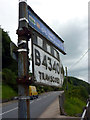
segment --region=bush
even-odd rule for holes
[[[82,99],[87,99],[88,97],[88,91],[84,88],[86,87],[80,86],[80,95],[84,98]]]

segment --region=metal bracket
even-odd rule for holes
[[[18,45],[25,44],[27,42],[25,40],[21,40],[20,44],[19,42]]]
[[[30,96],[19,96],[18,99],[21,100],[28,100],[29,99],[30,101]]]
[[[16,32],[17,35],[18,33],[18,36],[27,36],[29,40],[30,37],[31,39],[31,34],[29,30],[25,27],[21,27],[23,28],[18,28]]]
[[[24,76],[21,78],[17,78],[17,83],[20,84],[25,84],[29,85],[33,82],[32,78],[28,75],[29,76]]]
[[[25,22],[29,23],[28,20],[28,18],[27,20],[24,16],[24,18],[20,18],[19,21],[27,21]]]
[[[18,52],[27,52],[27,49],[18,49]]]

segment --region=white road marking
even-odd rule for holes
[[[35,101],[31,101],[30,104],[31,104]]]
[[[35,101],[37,101],[41,100],[41,98],[40,98]]]
[[[0,115],[2,115],[15,110],[19,108],[17,107],[8,111],[4,112],[1,114]]]

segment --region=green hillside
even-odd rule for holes
[[[65,91],[65,101],[64,108],[66,113],[71,116],[76,116],[81,115],[83,108],[84,106],[85,108],[88,97],[90,93],[90,84],[89,84],[86,82],[74,77],[68,77],[68,82],[67,84],[66,77],[64,81],[63,87]]]

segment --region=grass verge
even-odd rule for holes
[[[64,109],[66,113],[70,116],[77,116],[81,114],[83,110],[83,108],[86,104],[87,103],[78,98],[70,97],[70,99],[67,95],[64,105]]]
[[[12,97],[17,96],[16,90],[15,92],[10,86],[9,86],[5,84],[2,84],[2,100],[6,99],[10,100]]]

